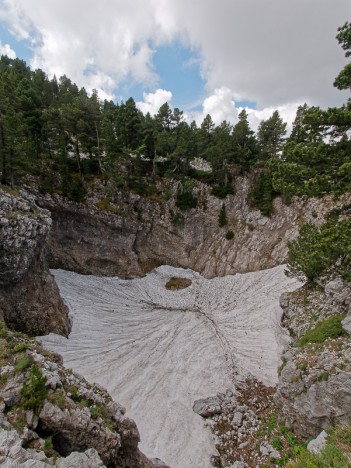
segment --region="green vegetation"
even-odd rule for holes
[[[31,366],[33,361],[32,360],[30,356],[25,355],[25,356],[20,357],[17,361],[14,367],[15,371],[18,372],[22,372],[27,369]]]
[[[288,275],[302,280],[306,277],[309,280],[313,280],[319,276],[328,273],[333,267],[335,272],[350,280],[351,278],[351,220],[346,219],[338,220],[331,218],[320,229],[312,224],[305,224],[300,231],[300,235],[297,240],[289,244],[289,255],[287,273]],[[345,211],[344,216],[349,215]]]
[[[346,468],[350,466],[350,462],[348,458],[351,453],[351,428],[350,424],[345,426],[338,426],[330,431],[325,449],[318,455],[311,454],[306,448],[301,447],[297,455],[294,460],[287,464],[287,467],[292,468]]]
[[[24,409],[31,409],[38,410],[43,403],[46,397],[47,392],[45,386],[47,379],[46,377],[42,375],[40,368],[36,365],[32,365],[28,375],[23,384],[22,388],[20,392],[21,397],[24,399],[23,404]]]
[[[28,350],[28,345],[25,343],[20,343],[16,345],[11,351],[13,353],[17,353],[25,351],[27,348]]]
[[[225,236],[227,240],[229,240],[233,239],[235,235],[233,231],[231,230],[229,230],[227,231]]]
[[[331,317],[318,323],[314,328],[309,330],[300,338],[296,344],[298,346],[303,346],[309,343],[320,343],[324,341],[329,338],[336,338],[347,333],[343,328],[341,322],[346,316],[342,314],[338,314]]]
[[[227,215],[226,212],[226,208],[224,204],[222,204],[218,217],[218,225],[219,227],[223,227],[227,225],[228,223]]]
[[[105,420],[109,418],[108,410],[106,406],[93,406],[89,408],[91,415],[92,419],[96,420],[99,416],[100,417]]]
[[[185,211],[192,208],[196,208],[197,204],[197,198],[193,196],[191,192],[189,191],[181,191],[183,192],[178,191],[176,199],[176,205],[180,210]]]
[[[259,208],[262,214],[268,217],[272,215],[273,211],[273,198],[280,194],[274,190],[272,183],[272,176],[271,172],[266,171],[260,173],[256,178],[252,188],[249,194],[248,199],[250,206]]]

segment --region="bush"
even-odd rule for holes
[[[178,192],[177,195],[176,201],[176,205],[180,210],[185,211],[192,208],[196,208],[197,206],[197,198],[193,196],[191,192],[189,191],[186,191],[182,192]]]
[[[306,278],[311,281],[325,273],[334,266],[335,272],[347,279],[351,279],[351,221],[330,219],[327,223],[320,228],[308,223],[304,225],[300,231],[300,235],[297,240],[288,244],[289,248],[287,275],[302,280]],[[338,267],[335,266],[338,261]]]
[[[250,192],[249,191],[248,200],[250,207],[257,207],[261,212],[264,216],[271,217],[273,210],[273,200],[279,193],[274,190],[272,184],[272,177],[271,172],[262,172],[256,179]]]
[[[224,204],[222,204],[221,210],[220,210],[218,218],[218,223],[219,227],[223,227],[227,225],[228,223],[226,212],[226,208]]]
[[[227,240],[230,240],[234,238],[234,232],[232,230],[228,230],[225,236]]]
[[[305,334],[297,343],[298,346],[303,346],[309,343],[319,343],[324,341],[328,338],[336,338],[346,334],[346,332],[343,328],[341,322],[346,316],[342,314],[338,314],[329,318],[318,323],[315,328],[308,330]]]
[[[40,408],[46,397],[47,392],[45,386],[47,379],[46,377],[42,375],[40,369],[37,365],[33,365],[26,380],[24,382],[22,388],[20,392],[21,397],[25,399],[23,405],[24,409],[36,409]]]

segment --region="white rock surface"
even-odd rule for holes
[[[282,292],[295,289],[298,283],[284,275],[282,266],[268,270],[207,280],[194,271],[162,266],[143,278],[131,280],[80,275],[60,270],[53,272],[73,319],[73,329],[68,339],[52,334],[42,338],[43,343],[63,356],[65,365],[106,387],[114,399],[127,408],[127,416],[134,418],[141,434],[141,450],[149,457],[159,457],[174,468],[187,466],[210,467],[210,456],[216,452],[209,428],[204,426],[203,419],[191,410],[194,400],[234,388],[235,381],[251,374],[269,386],[276,383],[281,350],[289,339],[280,326],[279,296]],[[164,286],[173,275],[192,279],[192,286],[178,291],[169,291]]]
[[[311,440],[307,446],[307,450],[312,453],[314,454],[318,454],[325,448],[327,441],[328,436],[327,432],[323,430],[315,439]]]

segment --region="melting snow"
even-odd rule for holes
[[[162,266],[143,278],[131,280],[80,275],[60,270],[53,271],[63,297],[69,307],[73,322],[72,332],[68,339],[52,334],[42,338],[43,343],[63,356],[65,364],[92,381],[96,381],[108,389],[114,399],[127,408],[127,416],[135,419],[141,435],[140,449],[149,457],[158,457],[173,467],[210,467],[210,456],[216,452],[209,428],[205,427],[203,419],[191,410],[194,400],[235,388],[235,382],[251,374],[268,386],[276,383],[281,350],[289,339],[280,326],[281,310],[279,306],[279,296],[283,292],[295,289],[298,283],[283,274],[284,266],[262,271],[207,280],[194,271]],[[192,279],[192,285],[184,290],[168,291],[164,285],[173,275]]]

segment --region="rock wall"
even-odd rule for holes
[[[296,434],[302,437],[313,437],[320,433],[322,429],[327,429],[334,425],[351,423],[351,414],[349,410],[351,403],[351,345],[349,336],[351,316],[351,285],[340,278],[336,278],[326,284],[322,283],[318,286],[310,287],[305,286],[296,292],[285,294],[281,297],[281,305],[284,311],[282,321],[283,325],[288,328],[293,338],[293,343],[283,352],[281,371],[275,399],[282,419],[289,428],[293,429]],[[341,336],[327,339],[317,342],[310,342],[303,346],[295,346],[299,339],[309,329],[314,329],[318,323],[340,314],[345,314],[345,318],[342,322],[344,329],[348,332]]]
[[[323,199],[295,200],[288,206],[278,197],[274,202],[274,213],[271,218],[264,217],[258,210],[250,209],[247,203],[247,195],[250,189],[250,179],[239,176],[236,180],[236,194],[228,197],[223,201],[211,196],[207,187],[203,184],[193,190],[199,201],[199,208],[188,210],[174,223],[176,210],[173,200],[157,203],[134,194],[118,194],[108,200],[96,198],[96,189],[85,205],[70,202],[56,195],[39,196],[38,201],[41,206],[50,210],[53,221],[49,244],[49,260],[51,268],[63,268],[85,274],[114,275],[128,278],[142,275],[163,264],[196,270],[206,277],[210,278],[239,272],[243,273],[272,267],[285,262],[287,258],[287,242],[297,237],[300,224],[306,221],[321,223],[326,213],[332,208],[346,203],[344,199],[337,201],[328,196]],[[223,202],[225,204],[228,224],[222,228],[218,226],[218,216]],[[225,236],[229,230],[233,231],[234,237],[228,240]]]
[[[155,465],[138,450],[139,434],[135,422],[125,416],[125,409],[113,401],[105,389],[96,384],[89,384],[86,380],[63,367],[61,358],[53,353],[47,352],[34,340],[29,340],[0,328],[0,353],[1,363],[6,359],[6,365],[0,364],[0,466],[34,466],[39,467],[54,466],[65,468],[82,466],[93,468],[104,466],[124,468],[151,468],[155,466],[166,466],[161,464]]]
[[[33,335],[39,335],[53,332],[67,336],[70,330],[70,325],[67,309],[62,300],[55,282],[46,265],[44,251],[51,224],[50,213],[38,207],[31,196],[26,193],[18,194],[0,189],[0,318],[4,319],[7,325],[13,329]]]

